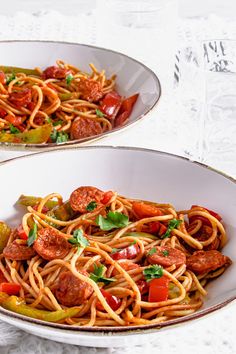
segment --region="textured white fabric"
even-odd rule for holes
[[[199,353],[216,354],[230,354],[236,352],[236,348],[233,331],[236,325],[236,316],[232,315],[236,307],[232,307],[220,312],[204,321],[197,322],[188,327],[183,327],[165,333],[157,334],[156,340],[134,348],[106,349],[78,347],[49,341],[25,333],[0,321],[0,354],[35,354],[51,353],[55,354],[94,353],[112,353],[119,354],[132,353],[141,354],[153,352],[153,348],[160,353],[176,354],[181,352],[186,353],[191,350],[191,354]],[[144,120],[133,129],[94,144],[133,145],[163,150],[199,159],[198,152],[199,137],[198,130],[199,115],[201,114],[201,97],[197,95],[199,88],[190,81],[182,82],[185,76],[184,71],[189,69],[180,64],[180,84],[176,86],[172,97],[164,97],[155,116],[151,116],[149,120]],[[12,16],[0,16],[0,40],[13,39],[33,39],[56,40],[96,44],[96,16],[86,14],[66,16],[54,11],[46,12],[42,11],[34,14],[20,12]],[[236,22],[229,22],[215,16],[211,16],[207,19],[184,20],[180,23],[178,31],[180,49],[184,47],[196,47],[197,41],[208,38],[236,38]],[[22,153],[1,151],[0,160],[18,155]],[[196,77],[196,73],[192,72],[192,78]]]

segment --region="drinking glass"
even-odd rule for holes
[[[236,41],[232,40],[209,40],[202,43],[203,56],[204,60],[205,82],[205,110],[202,131],[201,158],[202,162],[209,164],[231,175],[236,177]]]
[[[133,57],[147,65],[157,74],[160,79],[163,91],[170,90],[173,85],[174,62],[176,46],[177,3],[177,0],[97,0],[97,42],[100,46],[116,50]]]
[[[193,159],[207,164],[232,176],[236,177],[236,41],[225,39],[211,39],[198,42],[193,46],[182,48],[179,54],[179,75],[178,100],[182,103],[179,118],[181,117],[182,140],[185,147],[185,155]]]

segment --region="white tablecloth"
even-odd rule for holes
[[[75,353],[143,353],[157,352],[161,353],[176,354],[183,353],[232,354],[236,352],[236,341],[233,330],[236,326],[236,307],[233,305],[207,318],[182,327],[162,333],[157,333],[155,341],[133,348],[106,349],[92,348],[86,348],[56,343],[29,335],[10,326],[0,322],[0,353],[5,354],[58,353],[56,354]],[[191,120],[193,116],[191,101],[191,91],[188,92],[188,97],[183,97],[184,93],[176,86],[174,93],[168,97],[163,97],[157,109],[148,117],[132,128],[92,144],[93,145],[112,145],[137,146],[166,151],[185,156],[189,155],[194,159],[198,158],[196,150],[191,151],[192,143],[196,137],[194,135],[196,121]],[[77,16],[69,16],[54,12],[43,11],[33,14],[20,12],[12,16],[0,16],[0,39],[46,39],[88,43],[95,44],[96,40],[94,23],[92,15],[80,15],[80,22]],[[186,20],[179,25],[179,44],[184,45],[191,45],[198,38],[206,36],[210,38],[236,37],[236,22],[229,23],[212,15],[208,20]],[[0,151],[0,160],[22,155],[24,152],[16,152]],[[211,164],[219,167],[219,162],[216,158]],[[236,156],[235,150],[235,157],[232,161],[232,172],[235,164]],[[229,168],[227,173],[232,174]]]

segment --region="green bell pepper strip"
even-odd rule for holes
[[[76,316],[79,313],[80,309],[79,307],[74,307],[66,309],[54,311],[49,311],[36,309],[30,306],[25,304],[24,300],[16,296],[9,296],[4,293],[0,293],[0,305],[4,308],[6,309],[25,316],[45,321],[50,322],[57,322],[65,319],[68,318]]]
[[[27,75],[29,75],[40,76],[38,71],[34,69],[23,68],[10,66],[0,66],[0,71],[4,72],[5,74],[12,73],[23,73]]]
[[[77,213],[71,208],[70,203],[71,202],[67,201],[61,205],[58,205],[58,202],[53,200],[48,200],[45,205],[49,210],[47,213],[48,216],[54,217],[58,220],[65,221],[67,221],[74,217]],[[25,206],[29,206],[33,207],[41,201],[42,199],[41,197],[21,195],[17,201],[17,204]]]
[[[0,142],[19,143],[33,144],[37,144],[46,143],[50,137],[50,135],[52,131],[52,126],[51,124],[47,124],[31,130],[21,133],[12,134],[8,133],[0,133]]]
[[[11,232],[11,228],[5,223],[4,222],[0,222],[0,253],[2,253],[2,252],[5,247],[7,243]]]
[[[21,195],[17,201],[17,204],[25,206],[29,206],[33,207],[41,202],[42,198],[41,197],[29,196]],[[58,202],[53,200],[48,200],[45,204],[46,207],[50,210],[54,208],[54,207],[58,205]]]
[[[72,93],[59,93],[58,95],[61,101],[63,101],[71,99],[73,97]]]
[[[143,232],[128,232],[130,233],[125,233],[122,237],[130,236],[135,237],[142,237],[149,238],[155,240],[159,239],[155,236],[151,234]]]
[[[63,221],[67,221],[73,218],[77,213],[72,209],[69,201],[66,201],[66,202],[59,206],[54,207],[52,210],[47,213],[47,215],[52,216],[53,216],[57,219]]]

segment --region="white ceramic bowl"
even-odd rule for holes
[[[236,267],[236,217],[236,186],[235,181],[207,167],[177,156],[150,150],[130,148],[94,147],[81,147],[76,149],[56,150],[45,153],[41,153],[18,158],[4,162],[0,166],[0,219],[4,220],[13,225],[17,225],[20,219],[20,211],[13,206],[20,194],[43,196],[52,192],[59,192],[64,198],[68,198],[72,190],[81,185],[92,185],[105,190],[113,189],[126,196],[162,202],[170,202],[178,209],[184,209],[189,207],[193,204],[203,205],[220,213],[225,223],[229,241],[222,252],[232,259],[233,263],[220,278],[213,281],[208,287],[209,294],[205,299],[204,306],[194,314],[173,320],[163,324],[140,327],[109,329],[89,329],[56,324],[50,324],[19,315],[0,308],[0,319],[36,335],[63,342],[88,346],[105,347],[125,346],[141,343],[150,336],[160,335],[164,330],[174,330],[175,327],[204,316],[222,307],[236,299],[236,279],[235,275]]]
[[[1,56],[0,61],[0,65],[14,66],[26,68],[33,68],[38,67],[45,68],[55,64],[56,60],[61,59],[78,67],[84,71],[90,71],[89,63],[93,63],[99,70],[105,69],[107,77],[117,74],[116,87],[118,92],[122,95],[127,97],[139,92],[139,97],[126,124],[122,126],[96,136],[83,139],[70,141],[60,144],[60,146],[76,145],[98,139],[119,131],[129,126],[143,118],[158,103],[161,93],[160,83],[155,73],[141,63],[123,54],[110,50],[82,44],[77,44],[60,42],[42,41],[4,41],[0,43],[0,50]],[[14,149],[44,149],[59,146],[53,143],[49,144],[20,144],[0,143],[0,147],[4,147]]]

